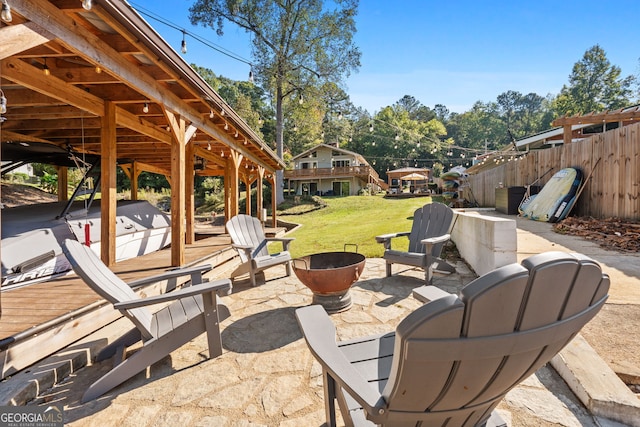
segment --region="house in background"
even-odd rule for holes
[[[385,184],[381,182],[378,174],[362,155],[340,148],[336,145],[320,144],[296,156],[292,160],[295,169],[284,170],[284,177],[288,182],[289,192],[298,195],[340,195],[345,196],[359,194],[363,189],[374,193],[380,191]]]

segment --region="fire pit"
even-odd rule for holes
[[[365,256],[359,253],[345,252],[327,252],[314,254],[292,260],[293,269],[299,280],[313,292],[312,304],[321,304],[329,314],[348,310],[352,304],[349,290],[351,285],[358,280],[364,268]]]

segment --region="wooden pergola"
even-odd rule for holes
[[[563,126],[563,143],[567,144],[571,142],[575,132],[572,129],[572,125],[587,124],[603,124],[617,122],[622,126],[632,123],[640,119],[640,106],[635,106],[616,110],[596,113],[592,112],[584,115],[569,116],[565,116],[557,119],[552,122],[553,126]]]
[[[101,159],[101,255],[107,266],[115,263],[116,169],[119,165],[131,179],[133,198],[137,193],[137,178],[142,170],[165,175],[170,183],[172,196],[171,211],[172,225],[171,262],[174,267],[184,264],[184,247],[194,241],[194,174],[224,177],[226,218],[236,215],[239,209],[239,190],[241,181],[247,190],[247,212],[251,212],[249,192],[253,184],[258,190],[257,204],[262,207],[263,180],[275,184],[275,171],[284,168],[284,164],[246,123],[127,2],[119,0],[94,0],[91,10],[84,10],[81,0],[8,0],[13,20],[0,23],[0,88],[7,101],[0,127],[1,144],[47,143],[82,153],[99,155]],[[272,191],[272,219],[275,227],[276,191]],[[60,169],[60,185],[66,189],[66,169]],[[67,191],[59,191],[60,197],[65,199]]]

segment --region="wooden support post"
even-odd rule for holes
[[[195,228],[194,224],[195,220],[195,204],[194,187],[195,171],[194,167],[195,161],[195,143],[189,142],[186,147],[185,183],[186,205],[185,209],[186,211],[186,244],[193,244],[195,241]]]
[[[243,157],[240,153],[234,150],[231,150],[231,154],[228,163],[228,173],[230,176],[229,184],[230,196],[229,202],[230,204],[229,209],[230,207],[229,217],[235,217],[239,212],[239,168],[242,161]]]
[[[257,216],[263,223],[267,219],[263,217],[263,209],[264,205],[263,196],[263,182],[265,170],[263,166],[258,165],[258,175],[256,188],[257,192]]]
[[[246,175],[245,176],[244,180],[245,186],[245,201],[246,199],[245,208],[245,213],[250,216],[251,216],[252,207],[251,202],[251,177]]]
[[[131,200],[138,200],[138,179],[140,172],[138,169],[137,163],[135,161],[132,163],[131,170],[130,182],[131,184]]]
[[[171,225],[172,229],[171,246],[171,266],[182,266],[185,261],[185,217],[185,159],[186,155],[185,140],[185,119],[166,110],[165,114],[169,121],[173,136],[173,140],[171,146],[171,175],[170,179],[171,191]]]
[[[565,124],[563,128],[564,131],[563,136],[563,140],[564,144],[570,144],[572,140],[572,125],[570,124]]]
[[[277,191],[276,186],[278,181],[277,180],[275,174],[271,174],[270,177],[269,181],[271,182],[272,186],[272,227],[276,229],[277,223],[276,213],[277,207]]]
[[[116,260],[116,197],[117,193],[116,182],[117,153],[116,142],[116,111],[115,104],[109,101],[104,104],[104,116],[102,117],[101,136],[101,178],[100,182],[101,198],[100,204],[101,208],[101,233],[100,240],[102,261],[108,266],[114,265]]]
[[[225,202],[224,204],[225,224],[231,217],[231,209],[230,202],[231,198],[230,193],[231,195],[231,189],[230,185],[231,177],[232,172],[230,171],[231,165],[230,167],[231,162],[227,159],[225,163],[224,170],[224,176],[223,180],[224,188],[224,198]]]
[[[57,173],[58,177],[57,182],[57,187],[58,201],[68,201],[68,168],[65,166],[59,166],[57,169]]]

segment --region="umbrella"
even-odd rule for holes
[[[426,176],[418,173],[413,173],[409,174],[401,177],[400,179],[406,181],[411,181],[426,180],[427,178]]]

